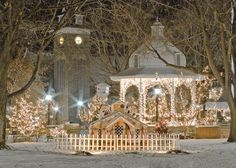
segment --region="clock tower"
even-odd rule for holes
[[[54,40],[54,54],[55,58],[54,63],[54,75],[53,86],[56,93],[55,100],[60,108],[60,113],[58,113],[57,122],[60,123],[70,122],[75,123],[80,122],[80,120],[77,113],[79,108],[77,102],[87,100],[90,96],[90,64],[89,60],[90,54],[90,30],[85,28],[81,28],[83,21],[83,16],[79,15],[75,15],[75,26],[71,27],[65,27],[59,30]]]

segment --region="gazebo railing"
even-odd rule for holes
[[[179,140],[179,136],[174,134],[162,135],[155,134],[140,136],[139,137],[133,136],[110,136],[108,135],[99,137],[95,136],[86,135],[68,134],[70,135],[59,136],[55,138],[56,148],[61,150],[84,151],[147,151],[166,152],[172,150],[180,149]]]

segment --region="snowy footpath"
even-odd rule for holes
[[[140,153],[128,153],[98,154],[91,156],[85,156],[69,153],[61,153],[55,150],[55,146],[51,143],[20,143],[8,144],[11,148],[11,150],[0,150],[0,168],[236,168],[236,143],[226,143],[226,139],[219,139],[215,140],[180,140],[181,149],[186,152],[175,154]]]

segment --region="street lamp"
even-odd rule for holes
[[[45,96],[45,100],[47,101],[51,101],[52,99],[52,95],[48,94]]]
[[[77,105],[79,106],[83,106],[84,102],[83,104],[83,101],[77,101]]]
[[[53,110],[55,113],[55,123],[57,126],[58,122],[58,116],[59,108],[56,104],[53,108]]]
[[[47,101],[48,105],[48,110],[47,115],[48,113],[47,118],[47,125],[50,125],[50,115],[51,107],[52,95],[48,94],[45,96],[45,100]]]
[[[154,89],[154,93],[156,96],[156,123],[159,119],[159,115],[158,108],[159,100],[159,96],[161,93],[161,89],[160,88],[156,88]]]

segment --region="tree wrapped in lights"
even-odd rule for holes
[[[99,119],[106,115],[110,113],[110,105],[108,103],[101,100],[101,97],[100,97],[96,95],[88,102],[87,107],[81,107],[79,113],[80,118],[82,121],[89,122],[93,121],[97,119]]]
[[[46,125],[46,118],[47,108],[44,103],[40,100],[38,100],[34,103],[25,97],[20,97],[22,98],[17,98],[15,104],[12,108],[12,114],[7,116],[8,120],[9,118],[9,123],[12,128],[15,128],[20,135],[26,136],[31,137],[29,136],[34,136],[38,137],[43,134],[47,132]]]
[[[68,135],[65,129],[61,127],[55,127],[57,128],[49,129],[49,134],[53,137],[63,136],[67,136]]]

